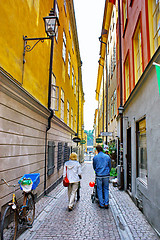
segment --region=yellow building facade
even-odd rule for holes
[[[55,1],[47,0],[45,1],[41,0],[33,1],[29,0],[21,1],[18,5],[16,0],[10,1],[2,1],[0,3],[0,21],[1,25],[0,44],[0,94],[1,98],[0,111],[1,130],[2,136],[0,143],[1,152],[0,169],[1,177],[6,179],[10,183],[17,182],[24,174],[38,172],[40,173],[40,183],[36,191],[37,198],[39,197],[52,189],[58,183],[62,180],[63,164],[69,157],[70,152],[74,149],[79,155],[79,161],[83,161],[83,148],[81,144],[73,142],[76,133],[80,139],[83,139],[84,133],[83,128],[84,124],[83,115],[84,96],[83,89],[81,69],[82,65],[80,55],[73,1],[67,1],[59,0]],[[49,15],[51,9],[54,10],[59,22],[58,30],[53,42],[53,65],[51,64],[52,48],[52,40],[48,38],[45,29],[43,18]],[[3,214],[3,206],[11,199],[11,190],[2,184],[2,190],[0,194],[0,203],[1,211]]]

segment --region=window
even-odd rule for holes
[[[76,133],[76,115],[75,113],[74,125],[74,130]]]
[[[63,33],[63,44],[62,53],[62,57],[65,63],[66,59],[66,36],[64,30]]]
[[[73,129],[73,108],[71,108],[71,129]]]
[[[69,34],[71,38],[71,30],[70,21],[69,23]]]
[[[66,142],[64,145],[64,151],[63,164],[67,161],[68,161],[69,158],[68,153],[68,144]]]
[[[114,108],[113,95],[111,98],[111,118],[113,118],[114,114]]]
[[[52,76],[51,91],[51,107],[54,111],[58,111],[59,107],[59,88],[60,87],[56,86],[56,78],[54,74],[52,72]]]
[[[62,158],[63,154],[62,149],[62,142],[58,142],[58,147],[57,160],[57,170],[59,170],[61,168],[62,164]]]
[[[72,50],[74,54],[74,43],[72,38]]]
[[[116,88],[114,91],[113,97],[114,101],[113,108],[113,113],[115,117],[116,114],[116,101],[117,103],[116,98]]]
[[[64,0],[64,5],[65,13],[67,13],[66,4],[66,0]]]
[[[156,50],[160,44],[160,2],[157,0],[152,0],[153,2],[153,16],[152,14],[153,20],[153,28],[154,34],[153,32],[154,36],[153,34],[154,49],[156,52]]]
[[[56,2],[55,9],[56,15],[58,18],[59,20],[59,10],[58,5],[56,0]],[[56,41],[58,41],[58,29],[57,27],[56,37],[55,35]]]
[[[70,75],[71,63],[71,59],[69,51],[68,54],[68,75],[70,79]]]
[[[111,54],[111,79],[113,76],[113,58]]]
[[[76,76],[75,79],[75,84],[74,93],[76,96]]]
[[[126,97],[126,101],[128,99],[130,92],[129,76],[129,62],[128,55],[125,62],[125,85]]]
[[[147,147],[146,130],[146,119],[143,119],[137,123],[137,147],[138,155],[137,153],[138,159],[138,177],[140,178],[147,184],[148,173],[147,172]]]
[[[116,44],[114,42],[113,53],[113,67],[115,70],[116,64]]]
[[[135,78],[135,84],[137,83],[142,73],[142,54],[141,37],[141,33],[140,20],[139,22],[136,29],[133,40],[134,50],[134,62]]]
[[[48,141],[48,159],[47,170],[47,174],[49,177],[52,173],[53,174],[55,166],[54,164],[55,156],[55,142],[53,141]]]
[[[61,89],[61,120],[65,121],[64,120],[64,92],[62,88]]]
[[[123,24],[124,30],[125,32],[127,21],[127,0],[123,0]]]
[[[68,100],[67,103],[67,124],[69,127],[69,112],[70,106],[68,105],[70,105]]]
[[[74,69],[72,65],[72,87],[73,89],[74,81]]]

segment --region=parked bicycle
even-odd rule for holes
[[[38,173],[34,173],[32,174],[26,174],[19,180],[18,184],[14,184],[12,185],[8,183],[5,179],[0,179],[9,187],[14,187],[14,192],[12,196],[12,200],[7,206],[5,210],[2,218],[1,227],[1,240],[15,240],[20,233],[21,229],[32,227],[35,215],[35,205],[34,196],[32,192],[31,191],[35,189],[38,185],[40,181],[40,174]],[[16,197],[15,192],[17,186],[21,186],[20,187],[23,192],[23,205],[20,206],[17,201]]]

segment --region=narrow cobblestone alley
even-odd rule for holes
[[[128,195],[128,194],[115,188],[110,185],[110,209],[100,209],[97,203],[92,203],[91,196],[93,189],[89,187],[89,182],[94,180],[94,172],[90,163],[85,163],[83,166],[83,178],[81,184],[81,196],[80,201],[76,204],[74,209],[72,212],[68,212],[67,207],[67,189],[62,186],[61,184],[49,194],[41,199],[36,205],[36,218],[32,229],[29,229],[20,236],[17,240],[24,240],[63,239],[65,240],[74,239],[80,240],[85,239],[101,240],[105,239],[107,240],[130,239],[141,239],[145,240],[149,239],[158,240],[159,238],[148,223],[143,215],[134,204]]]

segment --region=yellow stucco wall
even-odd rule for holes
[[[0,66],[17,81],[25,89],[35,98],[47,107],[48,105],[48,89],[49,75],[50,53],[50,48],[51,40],[44,40],[44,42],[39,42],[31,52],[25,52],[25,62],[23,65],[23,53],[24,45],[23,36],[26,36],[30,38],[47,37],[45,31],[43,17],[47,16],[53,7],[53,0],[25,0],[21,1],[13,0],[0,0],[0,21],[1,25],[0,44]],[[60,98],[61,88],[63,88],[65,97],[64,110],[64,122],[67,123],[67,99],[70,104],[70,128],[71,126],[71,106],[73,109],[73,116],[77,115],[77,105],[76,96],[72,87],[72,65],[74,68],[74,73],[78,84],[78,73],[79,49],[76,48],[76,44],[77,38],[75,28],[72,23],[71,19],[74,20],[74,16],[71,16],[68,7],[68,2],[67,5],[67,14],[64,10],[64,0],[57,0],[59,11],[59,19],[60,25],[58,31],[58,41],[54,40],[53,68],[53,72],[56,77],[56,85],[59,86],[59,100]],[[64,30],[66,34],[66,62],[63,61],[62,55],[63,35]],[[71,58],[71,66],[70,79],[68,76],[68,51],[70,52]],[[60,100],[59,103],[59,111],[54,113],[60,118]],[[36,41],[28,41],[27,44],[34,45]],[[69,33],[69,22],[70,20],[71,36]],[[73,52],[72,48],[72,41],[75,44]],[[82,88],[79,88],[80,92],[84,92]],[[83,109],[79,109],[81,110],[83,115]]]

